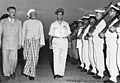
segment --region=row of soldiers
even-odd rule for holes
[[[119,39],[120,33],[120,22],[119,18],[120,12],[120,2],[116,3],[118,4],[113,5],[112,2],[107,6],[102,9],[97,9],[95,10],[95,14],[89,14],[82,17],[82,19],[78,20],[78,27],[77,27],[74,29],[72,29],[71,39],[73,40],[77,40],[76,43],[76,48],[78,48],[78,51],[81,64],[80,63],[79,69],[81,69],[81,71],[86,72],[91,75],[96,79],[102,79],[105,77],[104,72],[106,70],[105,65],[105,63],[109,72],[108,74],[109,78],[108,80],[104,80],[104,83],[116,83],[117,81],[117,77],[119,77],[120,65],[120,37]],[[106,60],[105,58],[103,50],[105,44],[104,44],[105,42],[107,47],[106,52]],[[105,22],[105,17],[107,17],[110,16],[108,22]]]

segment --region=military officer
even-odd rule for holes
[[[50,44],[50,50],[52,47],[53,51],[54,69],[54,79],[59,78],[63,78],[65,70],[66,60],[67,56],[68,46],[71,46],[70,34],[71,34],[70,28],[68,23],[63,20],[64,10],[63,8],[60,8],[56,10],[55,15],[57,16],[57,20],[52,23],[50,27],[49,36],[50,36],[49,40]]]

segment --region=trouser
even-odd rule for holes
[[[85,64],[85,69],[89,70],[90,62],[89,63],[88,50],[88,41],[83,39],[82,41],[83,43],[83,47],[82,51],[83,61]]]
[[[92,67],[92,71],[90,72],[96,73],[95,63],[94,58],[93,54],[94,56],[93,51],[93,38],[91,36],[88,40],[88,55],[90,63]]]
[[[77,45],[79,56],[79,57],[81,64],[81,65],[79,66],[84,67],[84,65],[82,53],[82,47],[83,49],[82,41],[81,40],[77,40]]]
[[[38,62],[39,54],[39,40],[36,40],[32,38],[30,41],[29,39],[25,41],[24,55],[24,59],[26,60],[26,64],[25,64],[23,73],[26,75],[33,77],[36,77],[36,67]]]
[[[117,42],[117,65],[119,69],[120,72],[120,39],[118,39]]]
[[[3,57],[3,72],[4,76],[9,76],[14,73],[16,68],[18,57],[17,53],[17,49],[11,50],[7,49],[3,49],[2,51]]]
[[[67,53],[68,48],[61,48],[53,47],[53,53],[54,67],[54,73],[55,75],[59,75],[64,76],[65,68],[66,63]]]
[[[117,82],[116,76],[117,77],[119,75],[117,65],[117,60],[116,62],[117,58],[117,43],[116,45],[117,38],[106,38],[107,49],[107,53],[106,64],[110,74],[111,75],[110,80],[115,81],[113,82]]]
[[[103,73],[105,69],[104,60],[103,47],[104,40],[98,37],[93,37],[93,42],[94,46],[93,44],[94,48],[94,59],[96,67],[98,71],[98,75],[102,77],[104,76]]]
[[[77,40],[72,40],[72,52],[73,58],[78,59],[78,52],[76,48]]]

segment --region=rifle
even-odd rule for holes
[[[85,31],[88,26],[89,25],[85,26],[82,30],[80,34],[77,38],[80,39],[82,39],[82,37]]]
[[[102,17],[101,19],[96,21],[96,23],[91,26],[89,30],[88,35],[88,36],[92,36],[90,35],[89,34],[92,34],[96,28],[97,25],[109,14],[110,8]],[[113,2],[110,2],[108,6],[104,7],[103,9],[107,10],[111,5]]]
[[[114,27],[116,27],[117,28],[120,24],[120,20],[116,22],[113,26]]]
[[[118,13],[114,16],[116,17],[114,17],[109,21],[107,23],[106,27],[98,34],[100,38],[103,38],[103,36],[106,32],[109,27],[110,24],[117,18],[118,18],[119,13]]]

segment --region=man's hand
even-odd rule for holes
[[[99,33],[98,35],[100,38],[104,38],[105,37],[105,33]]]
[[[109,31],[112,33],[116,31],[116,27],[112,27],[114,26],[110,27]]]
[[[92,33],[88,32],[88,36],[91,37],[92,37]]]
[[[79,34],[78,39],[82,39],[82,35],[80,35]]]

